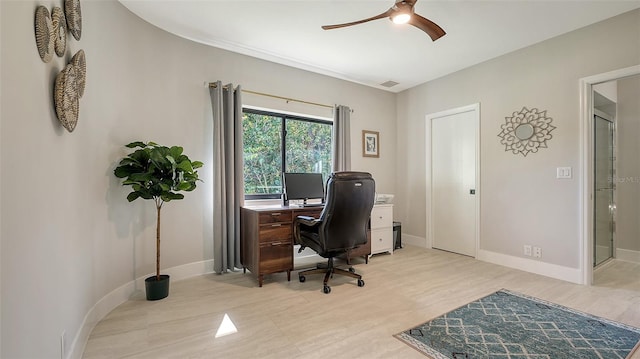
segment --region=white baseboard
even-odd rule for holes
[[[475,259],[512,268],[574,283],[582,284],[582,274],[581,269],[562,266],[525,258],[517,257],[499,253],[483,250],[479,250]],[[408,244],[424,248],[428,248],[426,239],[421,237],[403,233],[402,238],[403,245]],[[639,257],[632,257],[640,260],[640,252],[636,252],[634,255]]]
[[[476,258],[483,261],[529,272],[582,285],[582,280],[583,276],[581,270],[577,268],[572,268],[525,258],[517,257],[499,253],[483,250],[479,250]]]
[[[616,251],[616,259],[630,262],[639,263],[640,263],[640,251],[629,250],[625,249],[617,248]]]
[[[68,359],[81,359],[82,355],[91,332],[97,323],[118,306],[130,299],[131,295],[138,290],[144,290],[144,279],[152,275],[152,273],[138,278],[127,283],[109,293],[99,300],[89,311],[85,316],[81,327],[74,338],[69,351]],[[213,272],[213,260],[208,260],[187,264],[162,270],[162,274],[169,274],[172,281],[176,281]]]
[[[407,244],[417,246],[423,248],[428,248],[427,246],[427,242],[425,238],[416,236],[410,234],[402,233],[402,245]]]

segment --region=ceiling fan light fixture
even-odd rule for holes
[[[325,25],[321,26],[322,29],[327,30],[341,28],[366,23],[375,20],[386,18],[397,24],[403,24],[408,23],[413,26],[418,28],[426,33],[434,41],[435,41],[445,35],[446,33],[441,27],[430,20],[414,13],[414,6],[418,0],[395,0],[394,5],[386,11],[380,14],[371,17],[356,21],[332,25]]]
[[[408,13],[400,13],[396,14],[391,17],[392,21],[396,24],[404,24],[408,23],[411,17],[412,16]]]

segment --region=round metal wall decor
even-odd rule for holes
[[[59,7],[54,7],[51,13],[53,30],[53,34],[55,39],[54,46],[55,44],[55,52],[60,58],[65,54],[66,48],[67,30],[66,19],[63,10]]]
[[[70,63],[75,67],[75,69],[77,80],[77,92],[79,97],[83,97],[85,87],[86,79],[86,62],[85,53],[83,50],[79,50],[72,58]]]
[[[64,128],[71,132],[75,129],[78,120],[79,106],[79,98],[77,88],[78,88],[76,68],[72,64],[68,64],[57,76],[55,81],[54,94],[55,109],[58,118]]]
[[[48,9],[44,6],[37,6],[35,14],[35,35],[38,52],[42,60],[46,63],[50,62],[53,57],[55,40],[52,20]]]
[[[511,117],[505,117],[505,124],[501,125],[502,131],[497,135],[501,138],[501,142],[505,147],[505,151],[510,151],[514,154],[521,154],[526,157],[530,153],[536,153],[541,148],[547,148],[547,141],[552,138],[551,131],[557,128],[551,124],[553,118],[547,117],[547,110],[541,111],[535,108],[530,110],[523,106],[522,110],[513,112]]]
[[[67,23],[67,27],[75,39],[79,41],[81,37],[82,25],[81,9],[80,4],[80,0],[65,0],[64,4]]]

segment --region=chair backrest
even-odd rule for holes
[[[318,233],[323,244],[325,252],[338,252],[348,250],[366,243],[367,239],[367,228],[375,198],[375,182],[370,173],[362,172],[336,172],[331,174],[327,182],[325,205],[320,217],[322,223]]]

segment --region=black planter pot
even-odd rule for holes
[[[146,299],[151,301],[155,300],[159,300],[167,297],[169,293],[169,283],[170,275],[161,275],[159,280],[155,275],[145,279]]]

